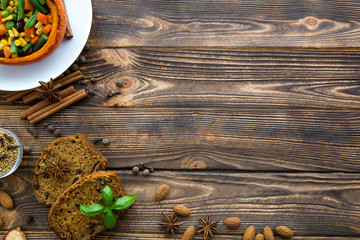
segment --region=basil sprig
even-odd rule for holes
[[[102,191],[102,199],[106,207],[99,204],[95,204],[84,206],[80,204],[80,212],[86,216],[94,217],[104,212],[103,218],[106,229],[113,229],[116,224],[116,218],[113,210],[121,211],[122,210],[127,210],[134,202],[136,198],[136,194],[121,197],[115,200],[114,204],[112,204],[114,198],[113,193],[110,187],[107,184]]]

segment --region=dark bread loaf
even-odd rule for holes
[[[74,183],[81,178],[99,170],[104,170],[107,164],[107,160],[84,135],[78,134],[75,136],[70,136],[57,139],[51,143],[48,147],[44,149],[40,158],[37,163],[35,173],[33,184],[34,193],[38,201],[46,205],[52,205],[61,194]],[[62,171],[57,171],[56,166],[60,166]]]
[[[118,177],[116,172],[99,171],[79,180],[66,190],[62,194],[51,207],[48,217],[49,225],[53,230],[61,239],[72,240],[89,240],[106,229],[103,220],[103,213],[93,217],[86,216],[81,213],[79,206],[81,205],[100,204],[104,206],[102,199],[102,191],[106,184],[112,189],[114,196],[114,200],[122,196],[127,195]],[[116,218],[117,218],[121,215],[122,211],[114,211]]]

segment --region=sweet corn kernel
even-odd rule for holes
[[[25,13],[26,18],[27,17],[31,17],[33,15],[33,11],[29,11],[28,13]]]
[[[21,41],[19,40],[15,40],[15,46],[20,46],[21,45]]]
[[[20,37],[18,40],[21,41],[21,47],[25,47],[28,43],[25,39]]]
[[[35,26],[36,29],[38,29],[42,26],[44,25],[40,22],[38,22]]]
[[[14,13],[18,13],[18,8],[19,7],[15,6],[12,8],[14,9]]]
[[[18,54],[12,54],[12,58],[17,58],[18,56]]]
[[[39,35],[43,34],[42,33],[42,29],[43,31],[44,26],[42,26],[36,30],[36,34]]]
[[[25,24],[29,19],[28,17],[25,17],[24,20]]]
[[[14,32],[14,37],[19,37],[19,33],[16,28],[12,28],[13,34]]]
[[[3,50],[8,44],[8,42],[4,39],[3,38],[0,42],[0,50]]]
[[[7,22],[5,21],[13,20],[13,15],[9,15],[8,17],[4,18],[2,18],[2,22]]]
[[[22,32],[20,33],[19,34],[20,37],[25,37],[25,32]]]
[[[12,30],[8,30],[8,31],[10,38],[14,38],[15,37],[13,31]]]
[[[23,38],[28,42],[32,41],[31,40],[31,39],[27,37]]]
[[[9,4],[12,8],[15,4],[15,2],[14,1],[10,1]]]
[[[13,7],[9,6],[8,7],[7,6],[5,10],[9,12],[11,15],[14,11]]]
[[[18,6],[18,1],[15,1],[15,6]]]
[[[8,45],[12,45],[13,38],[9,37],[7,43]]]

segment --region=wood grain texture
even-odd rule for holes
[[[112,232],[127,234],[141,234],[161,235],[162,229],[157,225],[161,220],[160,212],[171,213],[174,204],[182,203],[189,207],[192,213],[189,217],[180,217],[182,232],[190,225],[198,225],[198,218],[210,214],[213,220],[218,221],[217,228],[220,234],[228,238],[242,235],[247,226],[252,225],[260,232],[266,224],[273,228],[278,225],[285,225],[291,228],[297,236],[324,236],[360,237],[359,220],[360,208],[359,204],[360,194],[360,174],[328,174],[306,173],[295,174],[277,173],[233,173],[203,172],[180,172],[156,171],[149,176],[134,175],[126,171],[120,171],[119,176],[129,194],[137,193],[137,199],[135,203],[122,218],[120,222]],[[23,230],[40,231],[48,231],[47,214],[49,209],[37,203],[31,187],[33,176],[33,170],[18,170],[15,174],[3,180],[0,185],[1,189],[7,191],[14,199],[15,207],[10,223],[5,227],[22,226]],[[168,195],[161,203],[157,203],[153,200],[156,187],[164,183],[169,184],[170,190]],[[222,221],[228,216],[239,216],[242,220],[241,228],[234,230],[228,229]],[[33,215],[34,221],[26,224],[25,220],[27,215]]]
[[[360,121],[360,111],[318,111],[219,109],[173,109],[95,108],[68,108],[45,120],[61,131],[63,135],[73,135],[79,132],[83,133],[91,139],[100,138],[108,138],[112,143],[108,146],[97,146],[109,160],[109,168],[130,168],[135,165],[145,162],[158,169],[201,169],[275,171],[337,171],[360,172],[360,135],[359,131]],[[22,109],[10,108],[5,111],[0,111],[0,126],[13,131],[18,135],[25,145],[29,145],[33,150],[32,154],[24,158],[21,166],[34,166],[42,150],[55,138],[53,134],[47,132],[41,124],[30,128],[38,132],[39,137],[35,140],[26,129],[28,123],[17,118]]]
[[[93,49],[86,54],[88,62],[81,67],[86,79],[76,86],[78,89],[85,88],[94,90],[96,95],[81,102],[82,106],[113,106],[115,100],[120,106],[129,107],[220,107],[243,108],[280,108],[333,109],[360,109],[360,51],[345,50],[340,52],[335,50],[241,50],[229,49],[225,50],[175,49]],[[104,100],[109,91],[122,93]],[[116,87],[115,82],[121,80],[126,85],[121,88]],[[2,94],[0,104],[9,105]],[[91,78],[95,83],[90,83]],[[17,105],[23,105],[20,101]]]
[[[222,0],[218,1],[206,0],[193,1],[189,0],[163,0],[121,1],[107,0],[103,1],[98,0],[93,1],[94,19],[89,42],[91,45],[103,47],[156,46],[161,47],[257,47],[319,47],[323,48],[336,47],[360,47],[360,17],[358,13],[360,9],[359,1],[343,0],[325,1],[295,0],[283,1],[273,0],[265,2],[261,0]]]

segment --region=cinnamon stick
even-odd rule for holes
[[[68,18],[67,11],[66,13],[66,28],[65,35],[65,39],[69,39],[68,40],[72,38],[73,38],[73,34],[71,28]],[[62,0],[62,1],[65,7],[65,3],[64,0]]]
[[[85,89],[83,89],[79,91],[72,94],[65,98],[62,102],[58,102],[50,105],[47,107],[50,107],[49,111],[47,111],[38,116],[30,121],[31,124],[35,124],[47,117],[76,102],[86,97],[87,95]],[[31,115],[28,117],[29,118]]]
[[[29,89],[29,90],[14,92],[16,93],[9,95],[11,94],[6,95],[7,101],[8,103],[12,103],[21,98],[29,93],[33,91],[33,89]]]
[[[84,78],[84,76],[81,72],[80,70],[77,71],[72,73],[56,80],[55,83],[57,83],[61,85],[61,87],[67,85]],[[38,99],[41,94],[40,92],[35,91],[23,97],[23,101],[27,104],[37,99]]]
[[[23,120],[27,118],[30,115],[50,105],[50,103],[48,99],[46,99],[32,106],[19,114],[19,118]],[[65,89],[60,92],[60,98],[62,99],[76,92],[74,86],[71,86]]]

